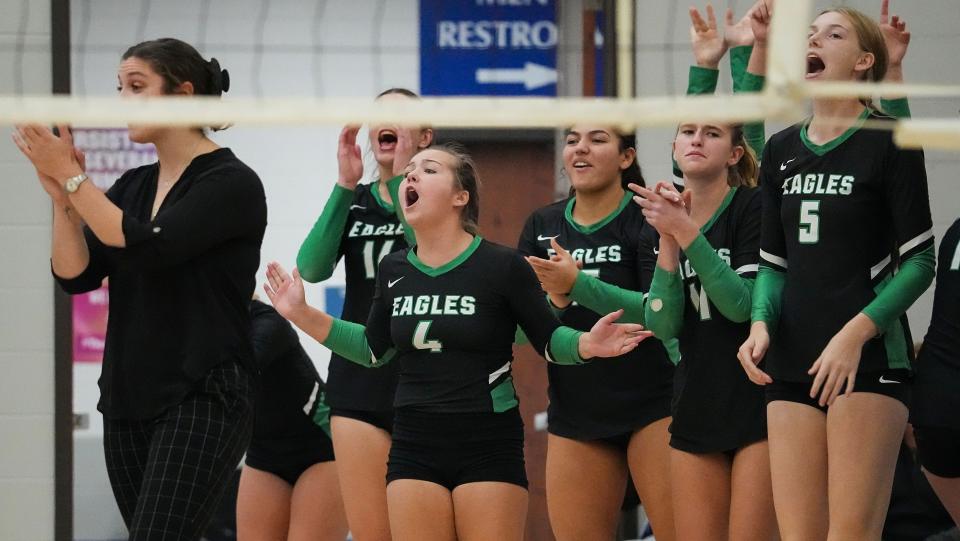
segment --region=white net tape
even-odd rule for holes
[[[767,87],[763,93],[743,95],[645,97],[637,99],[580,98],[427,98],[416,101],[384,101],[371,103],[370,99],[330,98],[215,99],[203,98],[164,98],[129,100],[107,98],[56,96],[0,96],[0,123],[69,123],[80,126],[117,126],[133,123],[216,126],[230,123],[242,125],[353,124],[386,122],[399,124],[465,128],[552,128],[587,122],[612,125],[628,129],[636,127],[669,126],[690,118],[706,122],[739,122],[763,120],[794,122],[805,116],[807,100],[813,97],[899,95],[911,97],[960,97],[960,85],[835,83],[808,83],[804,81],[806,21],[811,20],[811,0],[792,0],[778,3],[773,22],[767,67]],[[867,127],[894,130],[897,143],[903,146],[960,151],[960,120],[915,119],[873,124]],[[621,59],[621,71],[630,67]],[[619,79],[626,80],[630,75],[622,74]]]

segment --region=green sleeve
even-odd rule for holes
[[[695,270],[706,293],[709,298],[725,318],[733,322],[742,322],[749,321],[751,314],[751,307],[753,280],[743,278],[734,271],[713,249],[702,233],[684,251],[690,263]]]
[[[752,298],[752,322],[762,321],[766,323],[769,331],[773,332],[779,321],[782,302],[782,296],[786,274],[760,264],[757,280],[754,287]]]
[[[336,185],[321,214],[301,246],[296,259],[299,272],[303,279],[308,282],[315,283],[325,280],[332,275],[337,262],[341,239],[349,215],[350,205],[354,197],[354,191]]]
[[[639,292],[625,289],[602,281],[581,271],[578,274],[569,296],[572,300],[599,314],[607,314],[623,308],[625,312],[618,321],[624,323],[644,323],[644,295]]]
[[[325,347],[355,363],[368,368],[381,366],[389,362],[395,354],[395,350],[391,349],[380,359],[375,358],[368,343],[363,325],[334,318],[332,326],[327,338],[323,343]]]
[[[404,175],[399,175],[390,179],[387,183],[388,190],[397,216],[403,227],[404,235],[408,246],[412,247],[416,244],[415,233],[406,221],[403,215],[402,207],[399,195],[399,187],[404,178]]]
[[[688,77],[687,95],[692,95],[711,94],[715,92],[717,87],[719,76],[719,70],[697,66],[690,66]]]
[[[762,155],[765,142],[765,125],[763,121],[757,122],[745,123],[743,127],[744,133],[744,137],[748,145],[753,150],[758,162]],[[743,92],[761,92],[765,83],[765,77],[746,72],[742,76],[742,83],[741,87]]]
[[[762,91],[766,77],[746,72],[753,49],[753,46],[740,46],[730,50],[731,75],[733,80],[733,93],[749,93]],[[762,154],[765,141],[765,127],[763,122],[745,123],[743,129],[746,142],[754,152],[758,160]]]
[[[645,316],[647,328],[652,331],[657,338],[664,341],[676,338],[681,333],[684,304],[682,280],[678,272],[671,272],[656,266],[650,286],[650,290],[646,305]]]
[[[560,326],[552,333],[547,351],[546,359],[550,362],[560,365],[573,365],[584,364],[586,361],[579,356],[579,339],[583,332],[564,326]]]
[[[889,99],[885,99],[881,98],[881,110],[892,117],[899,119],[907,119],[911,118],[911,113],[908,100],[907,98]]]
[[[742,86],[743,82],[742,77],[746,72],[753,49],[753,46],[739,46],[729,49],[729,59],[734,93],[745,91]]]
[[[863,311],[877,326],[882,333],[907,310],[926,290],[934,279],[935,273],[935,248],[931,246],[927,249],[913,255],[901,263],[899,270],[885,285],[874,300],[868,304]]]
[[[696,65],[690,67],[688,77],[687,95],[692,95],[713,94],[716,90],[719,77],[719,70],[715,69],[705,68]],[[683,174],[679,169],[677,162],[671,156],[673,167],[673,172],[676,177],[682,178]]]
[[[585,307],[600,314],[607,314],[623,308],[624,313],[617,322],[622,323],[637,323],[647,325],[662,342],[672,362],[677,363],[680,357],[678,341],[672,336],[663,337],[645,320],[649,313],[647,296],[639,292],[625,289],[602,281],[581,271],[578,275],[570,294],[570,298]],[[659,269],[655,269],[654,279]]]

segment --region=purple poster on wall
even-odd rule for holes
[[[78,128],[73,130],[74,143],[86,155],[86,172],[95,185],[105,191],[127,170],[156,161],[156,152],[153,146],[134,143],[129,140],[126,129],[84,129]],[[109,293],[106,281],[102,287],[89,293],[73,296],[72,320],[73,324],[73,357],[75,363],[98,363],[102,361],[107,322]]]

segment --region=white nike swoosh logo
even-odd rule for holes
[[[350,208],[350,210],[356,209],[365,210],[366,208],[365,206],[357,205],[351,205]]]
[[[537,240],[540,241],[546,241],[554,239],[555,239],[560,235],[548,236],[538,235]]]
[[[787,165],[796,160],[796,158],[791,159],[791,160],[784,162],[780,165],[780,169],[781,171],[785,171],[787,167]]]
[[[886,380],[884,376],[882,374],[879,379],[879,382],[884,384],[895,383],[901,383],[901,382],[894,380]]]
[[[405,277],[401,277],[395,280],[389,281],[388,282],[388,288],[391,288],[397,283]]]

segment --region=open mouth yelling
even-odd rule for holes
[[[806,78],[814,78],[820,75],[825,69],[825,64],[821,58],[817,54],[810,53],[807,57],[807,63]]]
[[[406,190],[404,193],[404,208],[408,209],[414,205],[419,199],[419,195],[416,190],[413,186],[407,186]]]
[[[396,131],[389,129],[383,129],[378,132],[377,139],[380,151],[393,151],[396,147],[397,141],[398,139]]]

